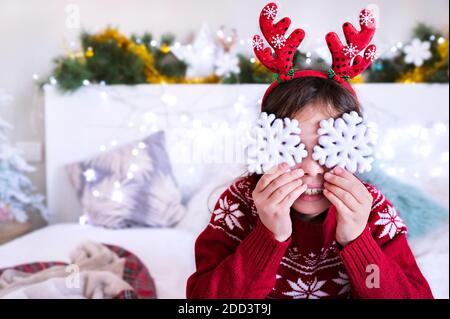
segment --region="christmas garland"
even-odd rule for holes
[[[163,35],[159,42],[154,40],[151,34],[147,33],[140,37],[136,36],[126,37],[114,28],[109,27],[97,34],[81,33],[81,49],[77,51],[66,50],[65,54],[55,59],[56,66],[48,80],[39,83],[42,85],[48,83],[56,85],[63,91],[73,91],[81,87],[95,83],[102,84],[142,84],[181,83],[185,84],[200,83],[270,83],[274,80],[273,74],[269,72],[254,58],[235,51],[237,41],[236,32],[231,36],[225,36],[222,28],[217,32],[216,47],[212,49],[222,64],[216,63],[209,73],[196,72],[193,77],[189,69],[194,63],[201,63],[206,58],[198,54],[191,54],[191,60],[185,54],[192,46],[181,46],[172,35]],[[364,74],[351,80],[352,83],[372,82],[411,83],[449,83],[449,77],[449,42],[448,37],[430,27],[420,24],[414,29],[412,41],[405,45],[399,42],[375,61],[372,66]],[[297,51],[294,56],[294,69],[313,69],[327,71],[330,64],[318,55]],[[205,44],[201,43],[200,47],[204,51]]]

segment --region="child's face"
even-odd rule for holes
[[[303,169],[304,173],[303,182],[308,185],[307,191],[298,198],[294,203],[292,207],[298,212],[312,217],[323,212],[330,207],[331,204],[322,193],[324,180],[324,173],[331,169],[320,165],[318,162],[312,159],[313,147],[318,144],[318,135],[317,131],[321,120],[328,119],[333,116],[328,110],[328,108],[320,103],[311,103],[295,116],[294,119],[298,120],[301,131],[301,140],[305,145],[309,155],[303,159],[301,163],[294,167]]]

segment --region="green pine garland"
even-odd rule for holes
[[[83,32],[81,38],[82,51],[77,54],[69,54],[53,59],[56,65],[51,75],[57,82],[59,88],[63,91],[74,91],[83,85],[83,81],[87,80],[91,83],[124,84],[158,83],[149,80],[149,72],[156,73],[156,78],[170,79],[169,83],[183,83],[186,75],[187,64],[179,59],[171,52],[170,48],[175,41],[175,37],[170,34],[162,35],[158,45],[150,45],[154,39],[150,33],[145,33],[141,36],[133,35],[129,38],[112,38],[105,41],[99,41],[94,34]],[[408,74],[419,73],[424,82],[437,83],[449,83],[448,46],[448,37],[444,38],[447,44],[447,51],[446,58],[442,56],[443,48],[437,39],[445,36],[441,33],[425,24],[419,24],[413,31],[412,37],[431,42],[432,57],[418,70],[414,65],[404,63],[405,55],[400,49],[396,56],[389,58],[378,58],[363,75],[363,82],[403,82],[408,79]],[[218,82],[227,84],[244,83],[271,83],[274,75],[257,61],[242,54],[238,54],[240,73],[222,77]],[[315,56],[308,58],[304,52],[296,51],[294,55],[293,68],[297,70],[313,69],[328,72],[330,66],[322,59]],[[147,52],[146,56],[152,58],[150,62],[134,51],[124,49],[117,41],[127,41],[137,46],[143,46]],[[92,53],[88,56],[88,50]],[[149,63],[152,69],[149,71]]]

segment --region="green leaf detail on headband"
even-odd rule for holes
[[[276,73],[275,74],[274,72],[273,77],[278,83],[282,83],[283,82],[280,78],[280,75]]]
[[[333,69],[329,68],[331,69],[328,69],[327,74],[328,72],[328,77],[329,79],[333,79],[336,75],[336,74]]]
[[[295,72],[295,70],[294,69],[290,69],[285,76],[282,77],[286,79],[281,79],[280,74],[274,74],[274,79],[279,83],[285,82],[292,79]],[[287,78],[288,77],[290,78]]]
[[[334,70],[330,68],[329,70],[328,68],[327,74],[328,72],[328,77],[329,79],[333,79],[336,75],[335,71]],[[349,82],[350,78],[351,77],[347,75],[345,76],[341,76],[341,78],[345,80],[347,82]]]

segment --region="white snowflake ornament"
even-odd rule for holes
[[[357,172],[362,173],[366,171],[370,171],[373,160],[373,147],[376,143],[376,136],[375,131],[367,126],[357,112],[345,113],[341,118],[335,119],[322,120],[318,129],[319,139],[319,145],[314,146],[312,157],[314,160],[318,161],[320,165],[324,165],[329,168],[339,166],[353,173]]]
[[[430,42],[426,41],[422,42],[421,40],[416,38],[409,45],[405,46],[404,50],[405,56],[405,62],[409,64],[414,64],[417,68],[423,65],[424,61],[430,59],[432,55],[430,51],[430,46],[431,46]]]
[[[247,149],[247,168],[250,173],[262,174],[268,171],[275,166],[281,163],[285,162],[291,167],[299,163],[307,156],[307,152],[305,146],[301,141],[300,134],[301,130],[298,121],[287,118],[282,119],[276,118],[274,114],[269,114],[262,112],[250,132],[250,142]]]
[[[372,11],[368,10],[364,10],[360,13],[359,17],[360,23],[365,26],[367,27],[375,23],[375,19]]]
[[[232,74],[239,74],[240,72],[239,61],[238,56],[231,53],[225,52],[221,52],[223,53],[219,54],[215,63],[215,74],[220,77],[224,76],[228,76]]]
[[[285,46],[286,42],[286,39],[283,35],[277,34],[274,36],[272,36],[272,40],[271,42],[274,48],[280,49]]]
[[[349,56],[350,58],[354,58],[359,52],[359,50],[355,44],[354,46],[351,42],[349,45],[344,47],[343,50],[345,56]]]
[[[270,20],[274,20],[278,12],[278,9],[274,6],[268,6],[263,9],[263,14],[266,18]]]

